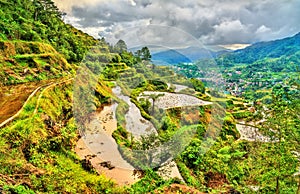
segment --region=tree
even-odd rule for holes
[[[194,90],[203,94],[205,93],[205,88],[204,84],[201,80],[193,78],[190,79],[190,80],[192,84],[194,89],[196,89]]]
[[[43,22],[47,21],[52,17],[49,17],[49,14],[52,15],[56,16],[60,18],[62,16],[62,12],[60,12],[56,5],[55,5],[53,1],[49,0],[33,0],[33,3],[36,8],[35,7],[34,15],[34,19],[37,20],[39,19]]]
[[[126,41],[120,40],[115,44],[114,49],[114,51],[120,54],[125,51],[127,51],[127,46],[125,42]]]
[[[157,94],[153,93],[155,94],[143,95],[144,96],[149,96],[147,97],[151,98],[152,102],[152,106],[151,115],[155,115],[154,114],[155,101],[160,97],[165,95],[162,93]]]
[[[290,95],[289,91],[285,87],[279,86],[274,86],[272,93],[272,102],[262,114],[265,120],[260,127],[263,133],[272,138],[268,142],[261,144],[257,148],[252,154],[255,158],[255,163],[248,166],[256,166],[257,172],[252,173],[261,184],[263,192],[272,192],[277,194],[295,192],[296,188],[292,188],[288,185],[296,185],[294,177],[299,162],[296,157],[298,152],[300,143],[299,141],[300,137],[299,128],[299,94]],[[299,188],[300,183],[298,183]]]
[[[152,56],[151,55],[149,50],[148,47],[143,47],[141,51],[142,53],[142,60],[149,61],[150,61]]]
[[[135,53],[136,57],[141,60],[150,61],[152,56],[151,57],[150,49],[149,51],[148,47],[143,47],[141,50],[137,50]]]

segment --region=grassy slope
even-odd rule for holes
[[[44,92],[38,110],[38,114],[33,114],[37,101],[37,97],[33,98],[19,117],[12,123],[1,130],[0,135],[1,151],[0,164],[0,186],[11,191],[24,187],[35,191],[51,193],[63,192],[76,193],[92,193],[99,192],[101,193],[109,191],[122,192],[112,185],[115,185],[102,176],[98,176],[94,173],[85,171],[82,167],[80,161],[71,150],[74,146],[78,137],[76,126],[72,117],[72,82],[66,82]]]

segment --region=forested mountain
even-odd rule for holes
[[[244,49],[238,50],[226,56],[226,59],[233,63],[247,63],[249,64],[259,60],[262,60],[266,58],[281,58],[285,57],[290,58],[294,55],[299,55],[300,47],[300,33],[299,33],[295,35],[294,36],[278,40],[271,41],[265,42],[259,42],[252,45]]]
[[[178,51],[174,50],[166,50],[168,51],[163,51],[156,53],[152,55],[152,59],[155,64],[162,65],[170,65],[180,63],[190,63],[193,61]]]
[[[172,49],[155,53],[153,55],[153,61],[158,62],[169,64],[187,63],[199,61],[199,60],[216,58],[217,62],[222,60],[220,64],[230,66],[234,64],[251,64],[258,61],[262,61],[268,59],[277,59],[286,60],[290,62],[294,62],[299,59],[300,41],[300,32],[294,36],[278,40],[263,42],[259,42],[249,46],[243,49],[237,50],[232,52],[227,50],[215,52],[207,49],[195,47],[191,47],[180,49]],[[280,60],[279,63],[283,63]]]
[[[264,101],[270,101],[265,99],[265,98],[269,99],[270,90],[275,84],[288,85],[287,82],[298,77],[297,76],[300,68],[300,32],[294,36],[278,40],[257,43],[243,49],[228,53],[222,54],[213,59],[206,59],[199,60],[192,65],[180,64],[176,65],[175,68],[188,77],[196,77],[200,78],[203,77],[203,67],[208,67],[222,73],[223,77],[227,84],[225,84],[227,92],[253,100],[264,99]],[[256,95],[253,91],[259,91]]]

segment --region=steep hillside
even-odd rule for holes
[[[91,46],[96,45],[98,41],[92,37],[80,31],[69,25],[64,24],[62,20],[63,15],[54,4],[51,0],[26,0],[22,1],[16,0],[12,1],[0,0],[0,67],[2,71],[0,73],[0,85],[7,85],[44,80],[66,76],[74,73],[76,68],[75,64],[80,62]]]
[[[96,40],[93,38],[69,25],[64,24],[61,18],[63,14],[58,9],[51,0],[26,0],[22,1],[16,0],[11,1],[1,0],[0,3],[0,40],[11,40],[36,41],[50,44],[59,52],[64,55],[69,63],[80,62],[83,58],[84,54],[90,46],[96,44]]]
[[[99,44],[101,55],[106,56],[109,63],[116,55],[109,52],[107,43],[101,42],[69,25],[64,24],[61,19],[61,14],[51,0],[35,0],[15,1],[0,0],[0,128],[0,193],[108,193],[123,193],[123,189],[118,188],[113,182],[89,169],[84,168],[84,164],[72,151],[79,136],[72,112],[73,100],[73,78],[80,62],[84,57],[87,51],[95,44]],[[109,98],[110,90],[104,82],[94,88],[98,96],[94,103],[99,106]]]
[[[12,123],[1,129],[0,134],[0,188],[8,193],[32,193],[36,192],[43,193],[104,193],[109,191],[118,193],[122,192],[118,188],[113,185],[115,184],[102,176],[97,175],[93,170],[87,171],[82,167],[81,162],[78,158],[71,150],[75,145],[78,138],[78,134],[74,119],[72,116],[72,96],[73,84],[72,80],[66,80],[40,92],[34,97],[27,104],[19,117],[15,119]]]

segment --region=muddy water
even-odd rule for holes
[[[113,93],[120,99],[124,101],[129,105],[129,109],[125,116],[126,122],[126,130],[132,133],[135,138],[139,138],[141,135],[145,135],[153,133],[157,134],[157,132],[155,128],[151,122],[147,120],[144,119],[141,115],[140,110],[136,106],[135,104],[131,102],[129,97],[122,94],[121,89],[118,85],[117,87],[113,88]],[[171,162],[160,168],[159,173],[162,177],[166,179],[178,177],[179,179],[183,180],[182,176],[181,175],[175,162]]]
[[[158,134],[155,128],[151,122],[147,120],[146,120],[142,117],[139,109],[135,104],[130,101],[130,97],[126,96],[121,93],[121,88],[118,86],[112,89],[113,93],[120,99],[124,101],[129,105],[129,109],[125,116],[126,122],[126,130],[133,134],[134,137],[137,138],[141,136],[142,135],[148,135],[152,133]]]
[[[133,176],[134,167],[130,165],[127,161],[123,159],[118,149],[118,145],[112,137],[112,132],[117,129],[117,122],[115,118],[115,112],[117,104],[105,106],[101,112],[93,114],[91,121],[88,125],[88,129],[83,137],[78,142],[75,150],[78,155],[83,159],[88,155],[97,155],[91,161],[96,170],[100,173],[102,173],[116,181],[120,185],[131,184],[137,181],[137,177]],[[110,161],[115,168],[110,170],[101,166],[100,163],[105,161]]]
[[[91,161],[96,170],[115,180],[119,185],[131,184],[139,180],[133,174],[134,167],[130,165],[127,161],[123,159],[118,149],[118,145],[112,137],[113,131],[117,129],[117,123],[115,115],[117,105],[115,102],[114,104],[105,106],[101,112],[94,113],[91,117],[91,121],[88,125],[88,129],[85,133],[85,135],[78,143],[76,149],[76,153],[82,158],[88,155],[97,155]],[[157,133],[157,132],[152,123],[142,117],[140,111],[135,104],[131,102],[129,97],[121,93],[121,88],[117,86],[118,87],[113,88],[113,93],[120,99],[126,102],[129,106],[129,111],[125,114],[126,124],[126,128],[135,138],[152,133]],[[190,105],[205,105],[204,101],[182,100],[189,95],[183,96],[180,94],[165,93],[165,97],[161,99],[160,106],[165,106],[171,102],[172,106],[181,106],[183,102],[194,102]],[[160,169],[159,174],[166,179],[169,178],[177,177],[183,180],[175,162],[171,162]],[[99,163],[104,161],[110,161],[115,168],[111,170],[101,167]],[[168,97],[176,100],[167,100]]]

